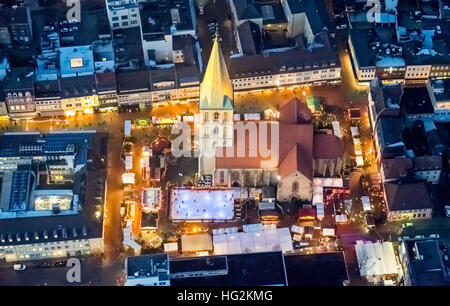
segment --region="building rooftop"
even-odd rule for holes
[[[388,182],[384,183],[384,186],[387,204],[390,211],[402,211],[409,210],[426,209],[433,208],[433,205],[429,196],[427,188],[425,183],[421,181],[415,182],[409,182],[400,180],[396,182]]]
[[[337,252],[335,253],[322,253],[306,255],[285,255],[284,260],[286,269],[288,284],[290,286],[343,286],[345,281],[349,281],[349,278],[343,252]]]
[[[379,140],[379,145],[383,155],[388,152],[395,154],[396,151],[399,155],[404,154],[405,146],[403,142],[402,133],[403,128],[404,130],[404,124],[402,118],[387,117],[383,117],[378,120],[377,128],[376,126]]]
[[[283,286],[287,285],[283,256],[281,252],[269,252],[265,253],[259,253],[212,256],[204,257],[198,257],[186,259],[171,259],[170,264],[171,275],[181,274],[186,276],[190,271],[194,272],[199,271],[204,272],[203,275],[172,278],[171,285],[176,286],[275,286]]]
[[[405,87],[403,91],[403,96],[402,94],[401,102],[402,106],[406,113],[410,115],[417,114],[433,114],[434,110],[428,91],[426,87]]]
[[[242,52],[245,55],[252,55],[259,54],[261,50],[262,40],[260,32],[258,25],[251,21],[247,20],[240,25],[237,30],[238,32],[240,44],[241,44]]]
[[[7,76],[5,81],[4,86],[5,91],[28,90],[32,92],[34,91],[34,69],[30,67],[24,68],[13,68],[7,71]]]
[[[169,272],[169,259],[167,254],[151,254],[153,255],[138,256],[132,257],[128,257],[126,261],[126,271],[128,279],[144,278],[151,277],[158,277],[160,281],[166,281],[170,279]]]
[[[110,91],[116,91],[117,87],[116,79],[116,75],[114,71],[107,71],[109,72],[95,74],[95,81],[97,90],[99,94],[103,92]]]
[[[6,24],[26,24],[28,21],[29,6],[18,6],[18,7],[12,8],[0,8],[0,17],[4,20]]]
[[[121,72],[117,73],[116,75],[118,91],[118,94],[124,94],[136,92],[146,92],[150,91],[151,86],[150,82],[150,78],[149,71],[143,70],[145,71]]]
[[[400,111],[401,98],[403,94],[403,87],[401,84],[389,85],[383,85],[380,79],[378,78],[371,81],[370,90],[371,96],[374,102],[375,110],[376,115],[391,116],[398,116]]]
[[[290,0],[286,1],[291,12],[293,14],[305,13],[306,17],[313,32],[315,34],[321,31],[326,27],[328,30],[332,30],[331,22],[330,18],[326,9],[324,1],[306,1]]]
[[[90,75],[94,75],[94,60],[92,47],[90,44],[85,46],[65,47],[59,48],[60,66],[61,77],[72,77]]]
[[[309,71],[318,69],[319,67],[326,68],[330,68],[339,67],[339,60],[335,51],[330,44],[326,32],[316,36],[317,44],[309,49],[301,48],[292,48],[283,52],[277,52],[265,51],[264,54],[260,54],[236,57],[231,57],[229,61],[229,69],[230,75],[233,79],[268,75],[281,73],[285,72],[289,73],[293,73],[301,71]]]
[[[51,80],[45,81],[35,82],[35,97],[37,98],[41,98],[60,97],[61,95],[61,91],[60,82],[57,78],[57,80]]]
[[[141,5],[140,10],[143,38],[150,41],[153,40],[159,40],[164,39],[164,35],[173,34],[180,31],[190,30],[194,30],[193,19],[192,13],[193,13],[189,0],[160,0],[156,1],[149,1]]]
[[[409,260],[409,266],[408,271],[412,286],[448,286],[450,283],[450,278],[446,272],[446,268],[443,263],[437,239],[406,239],[402,242]]]
[[[75,173],[72,188],[73,194],[78,200],[77,204],[82,209],[67,214],[60,212],[56,214],[52,211],[28,215],[29,210],[25,213],[16,213],[15,217],[8,216],[15,212],[3,211],[1,215],[2,219],[0,223],[0,245],[12,245],[80,239],[101,238],[103,230],[103,219],[95,217],[97,198],[103,196],[103,191],[106,174],[101,164],[97,159],[106,158],[106,134],[85,131],[87,132],[55,132],[43,135],[36,133],[16,133],[0,136],[0,152],[3,157],[21,156],[24,152],[31,156],[40,156],[47,154],[60,156],[66,150],[67,146],[75,144],[77,149],[75,164],[84,166],[84,171]],[[53,185],[46,185],[39,188],[49,188],[36,193],[42,196],[51,194],[60,195],[59,191],[52,192]],[[35,150],[25,150],[25,146],[30,149],[34,145]],[[26,177],[21,174],[21,180]],[[14,190],[23,190],[22,187]],[[91,163],[87,160],[93,159]],[[5,219],[4,214],[8,215]]]
[[[408,171],[412,169],[413,165],[413,159],[411,158],[394,158],[390,159],[385,159],[381,164],[382,168],[383,166],[383,171],[385,179],[396,179],[404,177],[406,177],[408,173]]]
[[[87,75],[83,76],[63,78],[60,80],[61,92],[61,98],[65,99],[68,98],[73,98],[80,97],[91,96],[96,93],[95,79],[94,75]]]
[[[450,98],[450,79],[440,79],[432,81],[432,87],[435,98],[437,102],[444,101],[448,101]]]
[[[313,139],[313,159],[335,159],[343,157],[345,147],[343,141],[338,137],[334,135],[330,134],[314,134]]]

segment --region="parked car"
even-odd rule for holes
[[[17,271],[21,271],[26,270],[27,266],[26,268],[26,265],[20,264],[15,264],[13,267],[14,270]]]

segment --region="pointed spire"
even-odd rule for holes
[[[232,85],[229,77],[224,58],[218,43],[217,33],[216,35],[206,70],[203,81],[200,86],[200,109],[232,109],[233,93]]]

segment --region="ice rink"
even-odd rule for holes
[[[234,195],[232,189],[200,189],[174,188],[171,193],[171,219],[175,221],[180,220],[232,220],[234,216]]]

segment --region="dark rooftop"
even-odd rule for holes
[[[289,286],[343,286],[344,282],[349,280],[347,269],[343,252],[337,252],[335,253],[322,253],[306,255],[285,255],[284,258]]]
[[[433,208],[433,206],[427,190],[426,183],[421,181],[415,182],[399,181],[397,182],[386,182],[384,185],[387,204],[390,211],[399,211],[412,210]]]
[[[14,68],[8,71],[7,76],[4,87],[5,91],[24,90],[29,90],[34,91],[34,69],[30,67],[26,67],[24,68]]]
[[[95,83],[95,79],[94,75],[90,75],[86,76],[82,76],[65,78],[60,79],[61,93],[61,98],[69,98],[89,96],[93,95],[96,91]]]
[[[404,245],[406,249],[406,253],[409,259],[409,274],[412,286],[450,286],[450,279],[446,274],[446,269],[442,261],[440,250],[438,244],[438,240],[434,239],[415,239],[411,240],[404,240]]]
[[[182,278],[177,278],[171,279],[172,286],[256,286],[279,285],[287,285],[282,252],[268,252],[264,253],[240,254],[221,256],[218,257],[226,257],[228,270],[228,274]],[[180,271],[188,271],[194,269],[198,269],[198,265],[201,261],[207,268],[207,257],[197,257],[188,259],[172,259],[170,263],[171,273],[177,273]],[[220,266],[222,271],[223,265]]]
[[[429,95],[426,87],[405,87],[403,91],[403,95],[401,99],[402,108],[403,107],[407,114],[430,114],[434,113],[434,109]]]
[[[172,30],[182,31],[183,30],[194,30],[191,12],[190,2],[186,0],[160,0],[154,1],[148,1],[141,6],[140,10],[142,27],[142,31],[145,39],[149,40],[160,39],[165,39],[160,35],[170,34]]]
[[[126,263],[126,271],[129,278],[134,278],[154,276],[159,276],[159,281],[169,280],[169,276],[168,272],[169,268],[169,260],[167,254],[151,254],[153,255],[138,256],[132,257],[128,257]]]
[[[60,82],[58,79],[56,80],[39,81],[35,82],[35,94],[36,98],[61,97],[61,93]]]
[[[231,78],[241,78],[268,75],[285,71],[290,72],[307,71],[317,69],[317,67],[326,67],[328,68],[339,67],[339,60],[335,51],[330,45],[325,32],[315,38],[321,41],[321,46],[311,50],[307,49],[294,49],[284,52],[271,52],[266,56],[262,54],[230,58],[229,63],[229,73]]]
[[[57,151],[63,148],[65,149],[67,144],[80,141],[88,146],[84,149],[78,146],[79,154],[85,154],[84,164],[86,164],[87,158],[92,159],[93,163],[88,163],[86,168],[75,175],[73,187],[74,194],[79,195],[79,204],[82,209],[78,214],[68,215],[33,217],[22,217],[2,219],[0,223],[0,235],[5,241],[0,241],[0,245],[10,245],[34,243],[38,241],[47,242],[80,239],[101,238],[103,229],[103,218],[96,219],[95,214],[99,185],[106,181],[106,173],[102,167],[98,167],[96,160],[106,156],[106,145],[107,135],[103,133],[78,132],[74,133],[69,132],[63,133],[58,133],[45,134],[46,140],[43,144],[49,151]],[[11,156],[14,146],[27,144],[32,145],[31,138],[40,139],[39,134],[29,134],[31,137],[4,135],[0,138],[0,144],[2,155],[9,152],[6,156]],[[30,238],[28,242],[25,238],[26,232]],[[12,241],[8,241],[7,237],[12,237]],[[21,237],[20,242],[15,237]]]
[[[149,71],[143,70],[145,71],[124,72],[120,72],[116,74],[117,84],[119,94],[125,94],[128,92],[146,92],[150,90],[150,78]]]

